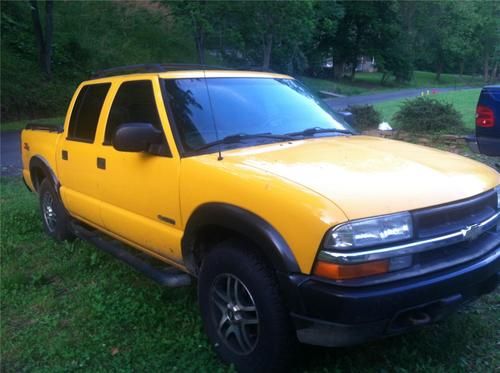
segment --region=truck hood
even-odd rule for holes
[[[354,219],[422,208],[451,202],[473,196],[494,188],[500,181],[500,174],[483,164],[458,155],[409,143],[366,136],[339,136],[272,144],[224,152],[224,157],[227,162],[234,162],[242,166],[252,167],[275,175],[305,187],[325,197],[341,209],[349,219]]]

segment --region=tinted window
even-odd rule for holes
[[[150,123],[156,128],[161,129],[161,125],[154,97],[152,82],[148,81],[136,81],[126,82],[121,85],[113,102],[107,123],[105,135],[105,144],[110,145],[113,135],[119,125],[126,123]]]
[[[87,142],[93,142],[94,140],[99,117],[106,95],[110,87],[110,83],[106,83],[104,84],[97,84],[87,85],[82,88],[76,100],[71,116],[68,131],[68,139]]]
[[[224,137],[239,134],[283,134],[300,131],[313,127],[343,129],[352,130],[320,100],[315,97],[297,81],[290,79],[252,78],[208,78],[205,85],[205,79],[165,79],[168,102],[181,143],[186,151],[192,151],[203,145]],[[216,133],[214,122],[218,128]]]

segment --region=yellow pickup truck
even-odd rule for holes
[[[197,278],[199,304],[206,334],[220,357],[242,371],[279,371],[288,368],[297,342],[327,346],[345,346],[396,334],[438,321],[462,304],[493,290],[500,279],[500,174],[485,165],[457,155],[408,143],[360,135],[297,81],[289,76],[265,72],[237,71],[185,65],[143,65],[105,70],[79,86],[70,104],[63,128],[50,128],[30,124],[22,133],[23,178],[28,187],[39,195],[44,228],[55,239],[85,238],[165,286],[185,286]]]

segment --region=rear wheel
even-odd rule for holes
[[[239,372],[275,372],[284,371],[288,368],[296,346],[295,334],[286,309],[280,295],[278,285],[272,270],[263,259],[256,255],[254,251],[242,242],[233,240],[222,243],[212,249],[203,260],[199,278],[198,289],[201,312],[205,330],[218,355],[227,362],[234,364]]]
[[[39,192],[40,208],[41,208],[42,220],[45,232],[56,240],[60,241],[73,239],[75,237],[70,230],[69,227],[70,218],[64,208],[52,184],[48,179],[44,179],[40,185],[38,192]]]

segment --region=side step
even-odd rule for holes
[[[186,273],[181,271],[175,267],[167,266],[163,263],[163,268],[155,266],[150,262],[157,261],[156,259],[141,253],[134,249],[130,248],[124,244],[105,235],[97,230],[88,229],[77,222],[71,222],[71,228],[77,237],[90,242],[103,251],[126,263],[139,272],[145,275],[162,286],[169,287],[176,287],[189,286],[191,283],[191,276]]]

